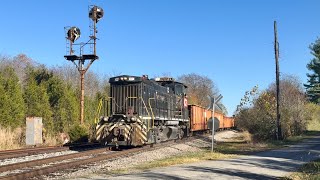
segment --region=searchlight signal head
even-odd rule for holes
[[[74,26],[70,28],[67,32],[67,39],[71,41],[73,43],[78,39],[80,38],[81,33],[79,28]]]
[[[97,6],[93,6],[89,12],[89,18],[90,18],[97,23],[102,17],[103,17],[104,13],[103,9]]]

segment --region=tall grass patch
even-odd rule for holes
[[[5,128],[0,126],[0,140],[1,138],[0,145],[0,150],[4,150],[21,148],[25,143],[25,130],[21,128],[17,128],[13,130],[11,129],[13,128]]]

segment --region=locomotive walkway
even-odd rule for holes
[[[93,176],[89,179],[110,179],[114,180],[153,179],[176,179],[180,180],[189,179],[231,179],[275,179],[289,175],[294,170],[309,161],[320,158],[320,136],[315,136],[305,140],[301,143],[280,149],[263,152],[252,155],[247,155],[232,159],[207,161],[200,162],[189,164],[179,165],[162,168],[157,168],[150,170],[137,173],[113,176],[107,176],[99,175]]]

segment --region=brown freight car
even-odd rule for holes
[[[211,127],[212,115],[212,111],[198,105],[188,105],[189,114],[190,122],[190,130],[191,132],[198,131],[203,131],[207,130]],[[219,122],[216,118],[221,118],[219,114],[215,114],[215,131],[216,130],[220,128]]]
[[[199,131],[208,129],[208,121],[211,116],[212,115],[208,116],[207,113],[206,109],[200,106],[196,105],[188,105],[189,112],[190,124],[190,131]]]
[[[202,107],[198,105],[188,105],[189,114],[190,122],[190,131],[192,132],[199,131],[203,131],[211,129],[212,125],[211,126],[212,120],[212,110],[208,110],[207,108]],[[231,117],[227,117],[223,114],[219,112],[215,112],[215,130],[222,129],[228,129],[234,127],[234,119]]]
[[[234,127],[234,118],[232,117],[224,117],[224,129],[229,129]]]

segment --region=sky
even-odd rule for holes
[[[71,26],[78,26],[81,30],[81,38],[76,42],[86,42],[89,38],[89,29],[88,6],[94,4],[104,8],[104,17],[97,23],[98,31],[97,54],[100,58],[91,65],[90,70],[102,75],[116,75],[123,74],[140,76],[146,74],[152,77],[164,74],[171,74],[174,78],[184,74],[195,73],[208,77],[214,81],[223,96],[222,102],[227,108],[230,116],[234,112],[245,92],[257,84],[260,90],[267,88],[269,84],[275,81],[274,39],[273,24],[277,20],[278,34],[278,39],[280,46],[280,69],[281,75],[288,74],[297,76],[302,83],[306,83],[307,64],[312,57],[309,47],[320,35],[319,9],[320,5],[320,0],[226,0],[222,1],[214,0],[71,0],[65,1],[61,0],[49,1],[30,0],[26,1],[6,0],[1,2],[0,11],[1,18],[0,39],[0,55],[14,56],[22,52],[36,61],[49,67],[63,65],[69,63],[63,57],[66,53],[66,43],[64,27]]]

